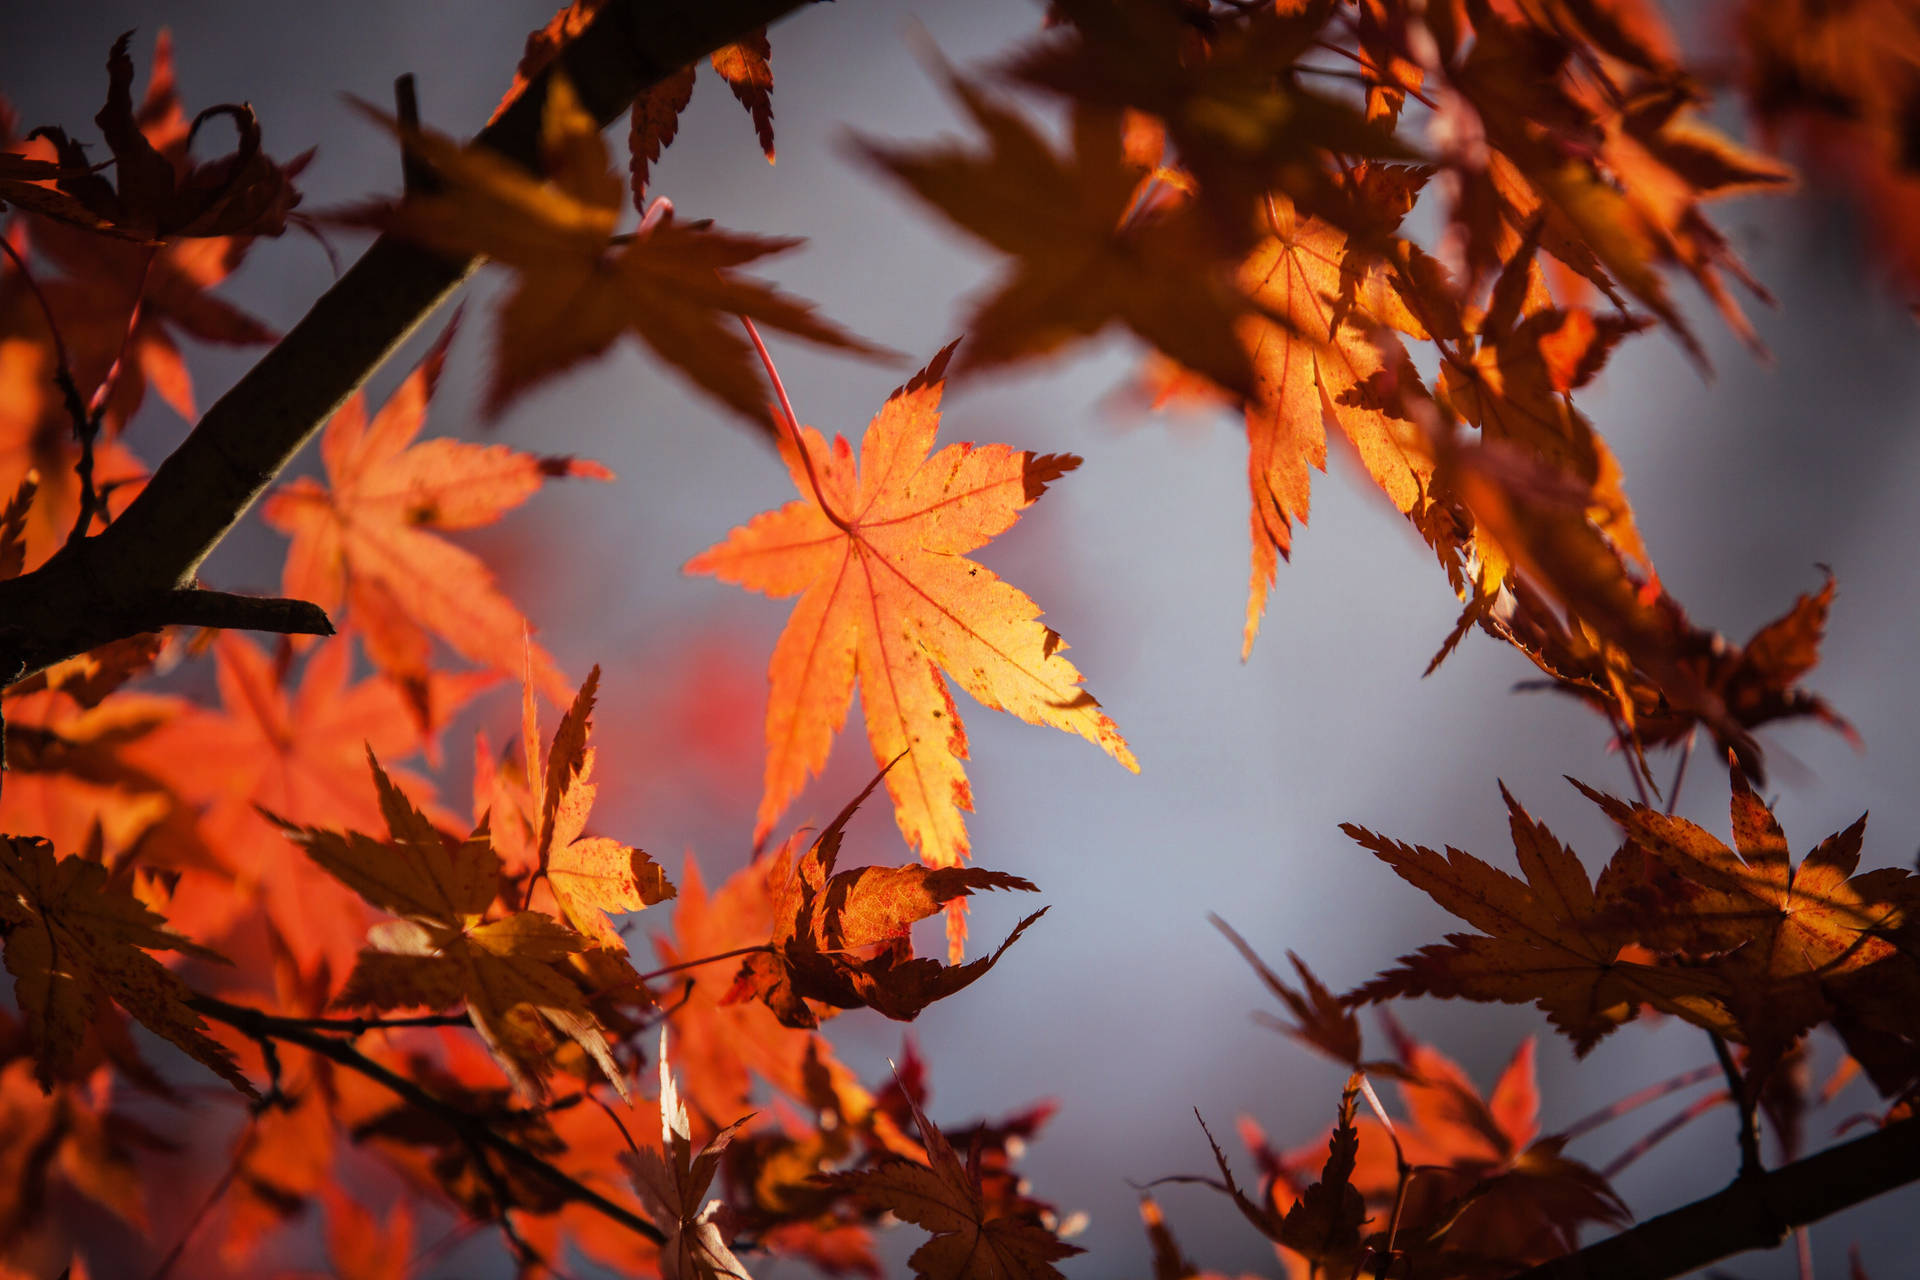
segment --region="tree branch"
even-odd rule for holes
[[[1779,1246],[1792,1230],[1920,1179],[1920,1119],[1907,1119],[1758,1176],[1740,1178],[1723,1191],[1647,1221],[1620,1234],[1521,1273],[1512,1280],[1672,1280],[1736,1253]]]
[[[474,269],[476,260],[453,261],[384,235],[316,302],[305,317],[213,406],[124,512],[98,535],[65,548],[37,570],[0,585],[0,683],[8,683],[109,641],[154,628],[152,622],[128,618],[128,603],[192,583],[200,564],[306,442]],[[477,140],[526,165],[535,162],[546,78],[563,68],[584,105],[603,124],[611,122],[646,88],[710,52],[795,9],[805,0],[611,0],[511,105],[480,132]]]
[[[548,1182],[570,1200],[577,1201],[656,1244],[664,1243],[665,1236],[654,1224],[632,1210],[586,1186],[546,1160],[500,1134],[482,1118],[470,1114],[433,1095],[416,1082],[367,1057],[346,1040],[303,1024],[301,1020],[282,1018],[208,996],[195,996],[186,1003],[204,1016],[226,1024],[259,1042],[278,1040],[298,1046],[376,1082],[409,1104],[445,1122],[468,1146],[493,1151],[512,1164]]]

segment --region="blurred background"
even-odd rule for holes
[[[1286,1147],[1316,1138],[1330,1119],[1343,1073],[1249,1020],[1269,998],[1205,917],[1218,911],[1272,962],[1295,950],[1338,990],[1452,928],[1452,921],[1339,833],[1340,821],[1513,865],[1496,779],[1596,865],[1614,846],[1613,830],[1561,775],[1625,794],[1631,786],[1598,718],[1565,698],[1508,692],[1532,665],[1477,634],[1432,678],[1420,678],[1458,607],[1408,528],[1336,450],[1249,662],[1238,658],[1248,571],[1244,436],[1232,414],[1154,421],[1115,399],[1141,352],[1117,337],[1023,375],[950,384],[941,437],[1083,454],[1087,461],[980,557],[1039,601],[1143,764],[1136,778],[1083,742],[960,703],[971,741],[976,860],[1036,880],[1053,910],[983,981],[913,1024],[943,1126],[1057,1097],[1062,1109],[1023,1162],[1038,1195],[1088,1215],[1075,1277],[1147,1272],[1131,1181],[1212,1170],[1194,1107],[1222,1134],[1244,1112]],[[1719,206],[1715,216],[1781,305],[1754,310],[1773,359],[1756,361],[1704,306],[1691,309],[1718,372],[1706,380],[1664,336],[1630,342],[1580,403],[1613,445],[1662,578],[1698,621],[1740,641],[1834,568],[1841,586],[1821,666],[1807,682],[1860,729],[1864,754],[1817,727],[1766,731],[1776,807],[1796,854],[1868,809],[1867,864],[1906,863],[1920,838],[1920,684],[1912,669],[1920,612],[1920,441],[1913,319],[1879,282],[1847,206],[1813,184],[1791,198]],[[679,569],[736,524],[794,495],[771,449],[629,343],[518,402],[494,435],[521,448],[601,459],[620,483],[555,487],[465,542],[487,556],[573,680],[602,664],[600,829],[650,850],[674,875],[696,854],[709,884],[744,865],[759,790],[765,661],[789,608]],[[1025,0],[844,0],[800,12],[772,31],[778,165],[762,160],[745,113],[706,72],[653,185],[686,217],[809,241],[760,273],[913,362],[891,370],[776,342],[773,351],[802,420],[856,438],[890,389],[946,342],[997,264],[847,158],[854,133],[902,142],[962,131],[938,82],[910,51],[916,26],[955,64],[976,63],[1032,35],[1041,13]],[[549,2],[257,5],[96,0],[80,6],[7,5],[0,17],[0,86],[28,125],[56,121],[91,139],[111,40],[131,26],[142,84],[159,22],[171,28],[186,106],[251,100],[275,158],[319,147],[301,182],[308,211],[398,189],[398,155],[341,97],[390,102],[394,77],[416,72],[425,123],[465,135],[490,113]],[[1688,1027],[1635,1025],[1577,1064],[1557,1037],[1540,1040],[1544,1127],[1551,1131],[1643,1085],[1713,1060],[1704,1035]],[[1737,1164],[1732,1114],[1717,1109],[1633,1165],[1617,1188],[1643,1218],[1722,1186]],[[1523,1036],[1546,1030],[1533,1010],[1420,1003],[1402,1017],[1488,1088]],[[300,234],[260,245],[222,295],[284,329],[332,279],[325,253]],[[1820,1274],[1839,1275],[1856,1240],[1874,1276],[1906,1275],[1915,1198],[1909,1189],[1813,1229]],[[1190,1186],[1160,1193],[1189,1253],[1216,1270],[1273,1272],[1273,1256],[1221,1197]],[[427,430],[477,436],[487,302],[501,281],[481,275]],[[221,587],[274,591],[285,544],[253,518],[205,570]],[[830,1025],[842,1057],[870,1082],[901,1052],[902,1027],[860,1010]],[[829,817],[872,773],[857,727],[787,822]],[[464,796],[468,733],[483,724],[498,743],[518,713],[502,689],[448,733],[447,795]],[[1601,1166],[1693,1095],[1687,1093],[1583,1137],[1569,1153]],[[872,806],[849,833],[852,858],[897,863],[906,855],[885,805]],[[1681,811],[1724,834],[1726,783],[1703,754],[1687,785]],[[251,362],[251,352],[188,352],[203,407]],[[152,463],[188,428],[152,397],[130,441]],[[1789,1252],[1731,1260],[1722,1273],[1756,1280],[1794,1274]],[[976,940],[1004,934],[1022,904],[985,900],[973,913]],[[1814,1120],[1809,1143],[1873,1100],[1860,1086]],[[1703,7],[1686,6],[1696,49],[1719,38]],[[376,402],[412,365],[408,357],[375,376]],[[896,1263],[922,1236],[908,1229],[887,1245]],[[491,1239],[445,1273],[469,1275]]]

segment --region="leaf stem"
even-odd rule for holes
[[[768,944],[757,944],[667,966],[639,975],[640,980],[644,982],[715,962],[761,952],[769,952],[773,948]]]
[[[1680,758],[1672,781],[1670,785],[1666,812],[1670,817],[1676,810],[1681,788],[1684,782],[1697,737],[1697,726],[1690,730],[1685,740]]]
[[[1607,1123],[1658,1099],[1722,1074],[1722,1069],[1717,1063],[1702,1066],[1646,1087],[1588,1115],[1566,1127],[1559,1135],[1564,1141],[1572,1141]]]
[[[816,502],[832,524],[846,532],[851,532],[851,526],[828,502],[821,487],[811,454],[781,378],[755,324],[749,317],[742,315],[740,319],[763,364],[778,398],[785,426],[801,459]]]

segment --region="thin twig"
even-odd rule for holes
[[[253,1140],[255,1131],[250,1118],[247,1130],[241,1142],[237,1145],[225,1171],[212,1187],[184,1228],[173,1246],[151,1274],[148,1280],[165,1280],[184,1253],[189,1243],[212,1210],[226,1194],[236,1179],[243,1159]]]
[[[1758,1177],[1765,1172],[1760,1147],[1757,1108],[1750,1081],[1742,1074],[1724,1038],[1710,1030],[1709,1036],[1721,1068],[1727,1079],[1729,1091],[1736,1101],[1740,1119],[1739,1140],[1741,1159],[1739,1177],[1744,1178]]]
[[[1675,813],[1682,785],[1685,779],[1688,765],[1695,745],[1698,726],[1690,730],[1684,743],[1674,777],[1670,785],[1666,813],[1670,816]]]
[[[1658,1144],[1689,1123],[1725,1102],[1731,1101],[1732,1096],[1725,1088],[1699,1098],[1643,1135],[1601,1170],[1601,1176],[1609,1182]]]
[[[1700,1067],[1646,1087],[1590,1114],[1566,1127],[1559,1135],[1563,1141],[1571,1141],[1607,1123],[1658,1099],[1722,1074],[1722,1069],[1717,1063]]]
[[[448,1124],[464,1140],[480,1144],[555,1187],[560,1192],[658,1245],[666,1239],[660,1229],[636,1212],[604,1196],[498,1132],[495,1126],[442,1100],[412,1080],[367,1057],[345,1041],[307,1027],[275,1022],[272,1015],[207,996],[194,996],[187,1004],[203,1015],[226,1024],[255,1039],[272,1038],[294,1044],[368,1078],[410,1104]]]

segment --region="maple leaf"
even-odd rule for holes
[[[1692,626],[1670,601],[1661,602],[1672,611],[1682,661],[1701,672],[1701,683],[1719,697],[1731,719],[1750,730],[1780,718],[1812,717],[1826,724],[1858,746],[1857,732],[1824,699],[1800,687],[1798,681],[1817,665],[1819,648],[1837,585],[1830,573],[1820,591],[1800,594],[1786,613],[1760,627],[1743,645],[1732,644],[1718,634]],[[1696,729],[1698,719],[1668,701],[1659,687],[1637,673],[1611,680],[1603,659],[1558,626],[1544,626],[1537,610],[1528,610],[1523,599],[1514,615],[1491,620],[1487,629],[1503,633],[1554,677],[1553,689],[1579,698],[1605,713],[1616,706],[1622,687],[1631,704],[1632,733],[1643,747],[1679,744]]]
[[[886,1159],[875,1168],[820,1176],[820,1184],[857,1194],[861,1199],[933,1233],[908,1259],[914,1275],[922,1280],[1034,1280],[1061,1276],[1052,1263],[1084,1251],[1063,1241],[1034,1217],[1010,1212],[989,1204],[982,1191],[978,1169],[961,1161],[947,1137],[928,1120],[909,1090],[900,1094],[916,1125],[927,1157],[924,1163],[898,1156]]]
[[[1388,1132],[1384,1123],[1366,1117],[1359,1122],[1359,1156],[1352,1180],[1373,1206],[1390,1207],[1402,1192],[1397,1152],[1421,1172],[1408,1184],[1401,1208],[1401,1244],[1424,1259],[1408,1267],[1411,1274],[1507,1273],[1575,1250],[1583,1224],[1621,1225],[1632,1216],[1600,1173],[1562,1154],[1565,1137],[1539,1134],[1535,1044],[1531,1036],[1523,1040],[1484,1098],[1458,1065],[1428,1045],[1415,1042],[1389,1020],[1401,1063],[1396,1085],[1408,1114]]]
[[[1248,1221],[1267,1238],[1333,1273],[1338,1273],[1359,1251],[1366,1207],[1359,1191],[1351,1184],[1359,1138],[1353,1122],[1362,1076],[1351,1075],[1342,1095],[1320,1178],[1303,1189],[1285,1209],[1264,1196],[1258,1203],[1241,1191],[1224,1153],[1196,1109],[1195,1114],[1213,1154],[1221,1180],[1181,1174],[1161,1180],[1172,1182],[1199,1182],[1227,1195]]]
[[[684,864],[672,919],[673,937],[655,936],[655,948],[665,965],[690,965],[691,987],[673,1014],[681,1076],[694,1108],[716,1128],[748,1108],[755,1075],[789,1098],[812,1106],[809,1080],[816,1072],[831,1080],[837,1097],[851,1098],[852,1077],[822,1038],[781,1024],[763,1002],[731,1000],[734,971],[724,966],[699,964],[702,959],[764,945],[775,926],[775,902],[786,881],[786,869],[771,857],[752,861],[710,894],[691,855]],[[852,1113],[862,1108],[850,1101],[844,1108]]]
[[[1252,513],[1252,561],[1242,656],[1249,656],[1280,559],[1290,553],[1292,523],[1305,523],[1309,513],[1310,466],[1325,470],[1327,421],[1337,425],[1376,484],[1404,515],[1424,504],[1434,466],[1420,430],[1398,410],[1389,391],[1396,383],[1419,380],[1392,328],[1422,339],[1428,333],[1391,284],[1383,261],[1350,245],[1347,234],[1276,196],[1269,206],[1269,236],[1256,244],[1241,268],[1241,284],[1264,312],[1241,321],[1240,335],[1257,375],[1246,409]]]
[[[1302,989],[1296,992],[1257,955],[1250,945],[1219,916],[1209,914],[1209,919],[1253,968],[1270,991],[1286,1006],[1299,1025],[1291,1026],[1270,1015],[1255,1016],[1286,1035],[1356,1070],[1361,1068],[1361,1034],[1353,1009],[1330,992],[1295,953],[1287,953],[1301,981]]]
[[[1113,722],[1085,690],[1058,634],[1038,622],[1038,605],[965,555],[1012,524],[1054,479],[1080,463],[1073,455],[1036,455],[999,445],[952,444],[930,457],[951,345],[885,403],[866,430],[858,468],[847,440],[796,427],[799,448],[783,440],[782,451],[801,498],[751,521],[685,566],[773,596],[801,596],[770,660],[765,787],[755,824],[756,844],[826,758],[834,734],[843,724],[857,678],[876,763],[902,759],[885,777],[900,829],[927,864],[958,867],[970,850],[961,811],[973,808],[961,761],[968,755],[965,736],[941,668],[985,706],[1079,734],[1137,773],[1137,763]],[[965,929],[950,915],[950,938],[956,951]]]
[[[869,1007],[901,1022],[914,1019],[928,1004],[952,994],[984,975],[1044,910],[1024,918],[991,956],[949,966],[913,955],[910,926],[983,889],[1038,890],[1020,877],[978,868],[909,866],[853,868],[835,873],[834,866],[848,820],[886,775],[885,769],[829,823],[789,873],[786,845],[774,856],[768,877],[781,885],[774,902],[773,929],[768,948],[743,962],[735,990],[758,996],[785,1025],[812,1028],[819,1022],[807,1000],[842,1008]]]
[[[499,307],[485,410],[490,417],[536,383],[604,350],[630,332],[705,392],[757,424],[767,424],[766,397],[745,340],[730,327],[738,315],[819,344],[879,358],[888,354],[814,315],[811,307],[732,271],[750,261],[798,245],[798,240],[751,237],[659,216],[614,244],[623,183],[608,168],[608,154],[599,129],[562,76],[549,79],[541,136],[542,178],[482,147],[462,147],[443,135],[405,127],[369,107],[366,112],[397,135],[436,175],[438,190],[347,216],[454,255],[487,257],[516,271],[516,286]]]
[[[36,837],[0,836],[0,906],[5,966],[15,979],[14,993],[36,1055],[36,1074],[44,1088],[67,1076],[104,1000],[109,998],[143,1024],[252,1097],[255,1091],[224,1048],[206,1034],[203,1020],[188,1005],[192,990],[147,952],[165,949],[225,964],[221,956],[165,928],[165,921],[142,904],[123,883],[114,882],[103,865],[71,854],[56,858],[51,844]]]
[[[10,1019],[0,1019],[9,1047],[0,1067],[0,1132],[9,1139],[0,1149],[0,1236],[13,1244],[32,1237],[48,1205],[70,1197],[84,1202],[93,1213],[103,1210],[138,1230],[150,1225],[140,1158],[156,1145],[151,1135],[120,1110],[98,1105],[87,1083],[57,1084],[49,1090],[35,1078],[37,1063],[28,1056]],[[9,1270],[10,1249],[0,1257],[0,1275],[12,1280],[37,1280],[45,1272]]]
[[[1445,853],[1392,841],[1351,823],[1341,829],[1444,908],[1483,932],[1457,935],[1408,955],[1347,998],[1370,1002],[1411,995],[1536,1004],[1582,1055],[1646,1003],[1718,1032],[1730,1025],[1719,1003],[1728,992],[1712,974],[1668,968],[1631,958],[1643,937],[1637,852],[1622,848],[1595,885],[1574,853],[1527,813],[1502,786],[1512,837],[1524,881],[1450,846]]]
[[[625,942],[607,919],[606,912],[636,912],[675,896],[661,868],[644,852],[609,838],[582,835],[598,789],[591,779],[596,752],[586,744],[600,671],[597,665],[589,674],[556,730],[541,770],[536,700],[530,679],[523,695],[523,734],[531,796],[530,812],[538,826],[532,849],[537,874],[546,881],[567,922],[600,946],[625,954]]]
[[[1485,561],[1503,566],[1492,581],[1511,569],[1523,588],[1559,602],[1569,621],[1562,626],[1544,606],[1531,612],[1549,632],[1544,643],[1519,645],[1552,675],[1563,674],[1553,666],[1555,651],[1591,654],[1596,689],[1611,695],[1610,702],[1628,739],[1636,729],[1637,702],[1625,688],[1630,678],[1650,684],[1669,710],[1709,729],[1720,744],[1735,751],[1751,775],[1762,775],[1761,751],[1749,730],[1731,713],[1724,694],[1707,683],[1708,669],[1698,658],[1713,649],[1713,637],[1696,630],[1658,583],[1633,571],[1615,542],[1593,523],[1590,513],[1608,501],[1596,488],[1504,441],[1489,440],[1470,446],[1448,444],[1441,452],[1440,484],[1473,514],[1476,547]],[[1577,647],[1559,640],[1555,632],[1578,637]],[[1499,636],[1504,628],[1496,621],[1487,628]],[[1468,613],[1491,617],[1470,605]]]
[[[239,138],[235,152],[218,160],[193,166],[186,158],[184,146],[172,157],[157,148],[142,129],[132,101],[133,64],[128,52],[132,32],[121,35],[109,52],[109,98],[94,120],[114,155],[115,183],[110,183],[86,163],[84,150],[57,127],[40,131],[56,146],[64,172],[58,184],[92,216],[78,226],[107,225],[135,239],[154,240],[184,236],[279,235],[285,230],[290,212],[300,199],[290,180],[305,158],[287,167],[276,165],[261,150],[260,126],[250,106],[225,104],[203,110],[194,125],[219,116],[230,120]],[[60,218],[61,208],[45,204],[35,212]]]
[[[1748,1044],[1757,1060],[1751,1074],[1761,1077],[1804,1031],[1829,1017],[1833,1006],[1824,985],[1899,958],[1899,946],[1892,935],[1910,910],[1911,876],[1896,868],[1856,875],[1866,817],[1824,840],[1795,867],[1779,824],[1736,765],[1730,769],[1733,849],[1689,821],[1626,802],[1574,783],[1621,827],[1636,847],[1697,887],[1680,910],[1663,911],[1648,931],[1653,945],[1698,956],[1725,984],[1721,998],[1735,1020],[1737,1037]]]
[[[688,1115],[669,1064],[667,1027],[662,1026],[660,1048],[662,1147],[635,1149],[626,1159],[636,1188],[667,1236],[660,1248],[661,1280],[718,1280],[721,1276],[751,1280],[721,1234],[715,1218],[723,1203],[717,1200],[701,1204],[719,1167],[721,1155],[750,1116],[741,1117],[711,1137],[696,1156],[692,1149]]]
[[[1041,44],[1013,61],[1008,72],[1020,81],[1067,96],[1075,104],[1141,111],[1162,122],[1181,165],[1198,180],[1198,199],[1207,212],[1210,232],[1227,245],[1244,250],[1260,204],[1272,192],[1321,212],[1338,203],[1328,152],[1364,159],[1409,158],[1410,150],[1351,105],[1312,92],[1298,83],[1298,63],[1321,37],[1335,6],[1322,1],[1250,9],[1218,19],[1206,10],[1153,0],[1065,0],[1056,8],[1068,24],[1066,36]]]
[[[1234,323],[1254,307],[1230,279],[1230,265],[1188,206],[1142,198],[1154,171],[1128,160],[1119,109],[1077,110],[1072,117],[1072,153],[1061,158],[1026,120],[991,103],[978,89],[950,76],[950,86],[992,145],[984,156],[954,146],[922,152],[862,142],[861,154],[974,236],[1015,259],[994,295],[978,303],[963,326],[970,335],[960,368],[998,367],[1042,356],[1118,322],[1175,360],[1242,395],[1253,386],[1253,369],[1235,338]]]
[[[36,223],[33,245],[68,274],[43,283],[82,388],[111,383],[103,406],[106,428],[117,431],[139,408],[149,383],[188,423],[198,419],[191,378],[179,347],[179,336],[222,345],[254,345],[274,341],[278,335],[263,322],[211,294],[211,289],[239,266],[253,242],[252,234],[180,237],[161,245],[106,239],[65,219]],[[179,98],[170,36],[163,28],[156,36],[147,89],[132,119],[149,146],[182,176],[192,167],[188,149],[196,131]],[[304,155],[285,167],[292,178],[308,162]]]
[[[531,660],[540,687],[558,702],[568,698],[569,686],[544,649],[527,646],[528,622],[498,589],[481,559],[437,534],[489,524],[529,498],[551,477],[614,478],[599,463],[567,457],[545,457],[442,437],[417,441],[455,329],[452,325],[370,421],[363,396],[355,396],[330,419],[320,442],[327,483],[303,477],[271,493],[262,511],[267,522],[293,537],[282,578],[283,591],[335,614],[344,602],[374,664],[401,683],[425,725],[432,638],[437,636],[463,656],[497,670],[512,671]]]
[[[528,910],[485,919],[500,890],[501,868],[484,828],[451,844],[390,779],[369,750],[367,757],[391,839],[383,841],[354,831],[339,833],[272,818],[317,864],[372,905],[402,918],[375,926],[335,1004],[342,1007],[445,1009],[464,1002],[476,1029],[518,1089],[540,1095],[552,1045],[543,1023],[577,1043],[624,1096],[625,1084],[605,1036],[563,963],[592,944],[586,937],[549,916]]]
[[[349,683],[350,646],[337,639],[316,647],[292,690],[263,650],[239,633],[225,630],[214,642],[215,672],[223,710],[188,708],[121,749],[123,760],[205,809],[199,828],[219,867],[232,877],[231,887],[195,895],[204,910],[221,916],[199,926],[206,937],[258,904],[299,963],[310,968],[328,960],[337,975],[349,966],[364,937],[365,911],[343,887],[304,858],[263,856],[279,839],[259,809],[315,825],[367,828],[382,822],[381,809],[364,784],[366,752],[400,759],[423,745],[417,719],[394,684],[378,678]],[[471,682],[435,674],[431,703],[445,712],[472,694]],[[423,778],[395,770],[395,779],[423,798],[433,792]]]

